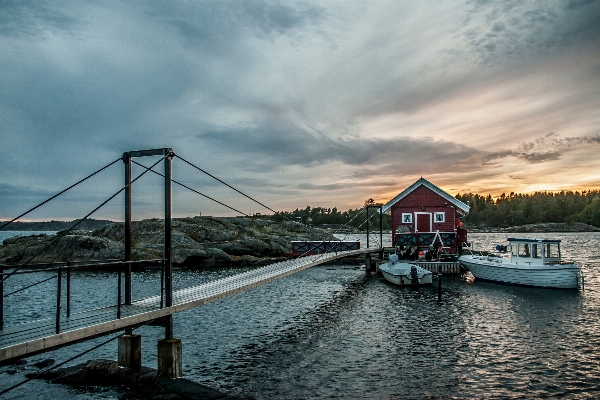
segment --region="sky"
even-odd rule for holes
[[[542,1],[378,1],[80,1],[0,1],[0,219],[12,219],[132,150],[172,148],[176,156],[172,163],[174,179],[245,214],[271,212],[190,166],[184,159],[278,212],[310,207],[360,208],[369,197],[385,203],[422,176],[452,195],[468,192],[496,196],[500,193],[600,189],[600,1],[586,0]],[[82,218],[121,189],[124,183],[124,164],[120,161],[25,217],[25,221]],[[163,216],[163,178],[149,172],[133,184],[133,219]],[[173,189],[173,214],[177,216],[240,214],[176,184]],[[90,217],[123,220],[122,192]],[[161,158],[145,157],[135,160],[149,167]],[[134,178],[145,170],[134,164]]]

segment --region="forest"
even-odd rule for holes
[[[456,194],[456,198],[470,206],[470,213],[462,221],[468,226],[506,227],[540,223],[561,223],[582,222],[593,226],[600,227],[600,190],[590,190],[581,192],[564,191],[556,192],[537,192],[533,194],[519,194],[511,192],[509,195],[503,194],[494,199],[491,195],[484,196],[477,194]],[[294,220],[313,225],[346,225],[350,228],[366,229],[366,212],[365,208],[350,209],[346,211],[340,211],[336,208],[309,207],[302,209],[297,209],[291,212],[277,212],[271,217],[277,221]],[[379,217],[375,207],[369,209],[370,221],[370,229],[379,230]],[[391,226],[390,216],[385,214],[382,223],[384,230],[389,230]],[[364,204],[375,206],[373,199],[368,199]]]
[[[582,222],[593,226],[600,227],[600,190],[590,190],[581,192],[564,191],[556,192],[537,192],[533,194],[516,194],[512,192],[508,195],[503,194],[494,199],[489,195],[485,197],[477,194],[457,194],[456,198],[470,206],[470,213],[463,221],[469,225],[476,226],[505,227],[541,223],[561,223]]]

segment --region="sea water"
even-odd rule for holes
[[[236,295],[174,316],[174,336],[183,341],[183,369],[185,377],[231,394],[267,399],[312,398],[410,398],[433,397],[562,397],[597,398],[600,394],[600,233],[565,233],[561,234],[469,234],[469,240],[482,250],[492,250],[511,236],[562,238],[562,256],[581,264],[585,277],[585,289],[581,291],[522,288],[479,282],[459,276],[442,278],[442,300],[438,301],[437,288],[401,289],[386,282],[380,275],[365,275],[364,266],[344,265],[318,266]],[[51,318],[57,282],[50,281],[5,300],[8,325],[30,318]],[[73,275],[73,308],[88,309],[92,303],[111,304],[116,298],[116,276],[107,272],[86,272]],[[33,380],[7,394],[6,398],[38,397],[118,398],[119,390],[102,387],[75,389]],[[0,366],[0,390],[23,380],[26,374],[37,371],[33,363],[49,358],[61,362],[105,340],[99,338],[27,359],[27,364]],[[175,288],[189,286],[243,271],[231,268],[211,271],[175,271]],[[143,327],[136,330],[142,337],[143,365],[156,367],[156,341],[164,335],[163,327]],[[133,274],[134,298],[141,298],[156,293],[159,272],[147,271]],[[96,358],[116,359],[117,349],[115,340],[68,365]],[[5,284],[16,288],[25,284],[24,277]]]

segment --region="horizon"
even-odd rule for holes
[[[514,197],[522,195],[525,196],[532,196],[536,194],[549,195],[566,194],[570,193],[582,196],[586,196],[590,193],[599,193],[600,189],[588,189],[581,191],[562,191],[552,192],[516,193],[511,193]],[[243,217],[250,218],[263,216],[268,217],[275,215],[272,213],[256,213],[253,215],[185,215],[179,216],[173,215],[172,219],[183,218],[206,217],[223,218]],[[71,222],[81,218],[71,218],[65,217],[63,218],[54,218],[50,220],[32,219],[19,219],[13,222],[31,223],[48,222]],[[345,209],[341,209],[335,206],[331,207],[321,207],[331,209],[335,208],[341,213],[359,210],[365,206]],[[309,207],[313,209],[321,206],[313,206],[307,205],[303,207],[297,207],[292,210],[276,211],[279,212],[286,212],[291,213],[297,210],[301,211]],[[85,220],[106,220],[112,222],[124,222],[124,219],[96,218],[90,217]],[[503,192],[500,196],[492,196],[492,200],[496,202],[502,198],[503,193],[506,199],[510,199],[510,193]],[[486,198],[491,195],[484,195],[477,193],[458,193],[452,197],[459,195],[471,195],[480,196]],[[145,218],[132,219],[132,221],[140,221],[148,219],[164,219],[159,216],[150,216]],[[0,223],[9,221],[13,218],[0,217]],[[375,201],[375,204],[384,204],[387,202],[381,202]]]

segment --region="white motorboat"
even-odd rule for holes
[[[408,286],[415,287],[428,285],[432,285],[432,272],[429,271],[415,264],[403,262],[398,262],[398,256],[392,253],[389,257],[389,262],[380,265],[379,268],[386,280],[392,283],[403,287]]]
[[[459,262],[472,273],[476,280],[512,285],[547,288],[566,289],[578,289],[583,287],[583,275],[580,267],[575,264],[561,260],[560,240],[523,238],[508,238],[508,246],[496,246],[500,254],[477,255],[463,255],[459,257]],[[508,253],[502,255],[503,251]]]

